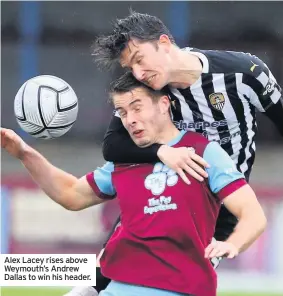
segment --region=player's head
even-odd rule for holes
[[[170,75],[170,70],[174,61],[171,53],[176,47],[174,39],[168,29],[161,20],[154,16],[133,12],[131,12],[129,16],[123,19],[119,19],[115,22],[112,34],[105,36],[98,37],[94,45],[94,50],[93,54],[99,64],[105,67],[111,67],[115,62],[119,62],[122,67],[130,69],[136,78],[140,81],[154,89],[159,90],[169,83]]]
[[[167,95],[162,91],[156,91],[143,84],[134,77],[131,72],[127,72],[111,84],[110,92],[110,96],[116,110],[120,116],[124,126],[135,143],[141,147],[146,147],[156,142],[162,141],[169,131],[170,133],[170,127],[175,128],[170,117],[170,101]]]

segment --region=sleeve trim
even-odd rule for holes
[[[94,172],[91,172],[86,175],[86,179],[89,185],[90,185],[94,192],[99,198],[104,199],[114,199],[116,197],[116,193],[115,195],[108,195],[102,192],[101,192],[94,179]]]
[[[222,200],[234,192],[242,187],[247,184],[246,180],[244,179],[239,179],[227,185],[218,192],[217,195],[218,196],[220,200]]]

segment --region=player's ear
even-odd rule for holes
[[[164,34],[160,35],[159,40],[159,42],[160,44],[165,43],[170,43],[171,45],[171,42],[168,36],[169,35]]]
[[[159,42],[158,42],[160,46],[161,46],[167,51],[169,51],[170,47],[172,43],[168,36],[169,35],[163,34],[159,37]]]
[[[168,97],[168,96],[165,95],[161,97],[160,100],[160,109],[162,114],[167,114],[169,112],[170,106],[170,101]]]

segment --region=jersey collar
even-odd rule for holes
[[[204,54],[199,52],[193,51],[193,48],[187,47],[183,49],[186,51],[188,51],[192,54],[196,56],[201,60],[203,64],[202,73],[209,73],[209,63],[207,58]]]

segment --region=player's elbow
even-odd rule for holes
[[[79,211],[84,209],[84,207],[82,207],[82,205],[77,202],[73,201],[66,201],[62,203],[61,202],[61,206],[67,210],[72,211]]]
[[[259,203],[248,206],[246,206],[243,210],[241,216],[240,214],[239,220],[248,221],[250,221],[253,226],[253,228],[256,228],[256,233],[257,231],[258,236],[262,234],[265,230],[267,226],[267,219],[265,214],[260,204]]]
[[[62,204],[62,205],[66,210],[73,211],[79,211],[83,209],[82,207],[76,204]]]
[[[249,185],[245,185],[224,199],[224,203],[227,208],[238,218],[239,222],[243,222],[249,227],[255,228],[258,234],[262,233],[266,228],[267,224],[267,220],[263,209],[257,199],[256,195],[252,189]]]
[[[261,210],[258,214],[257,222],[258,224],[260,234],[264,232],[267,226],[267,219],[262,209]]]
[[[85,207],[86,206],[82,203],[80,198],[77,198],[76,194],[73,194],[71,189],[63,195],[62,196],[61,200],[58,202],[61,206],[67,210],[72,211],[79,211],[84,209]]]

